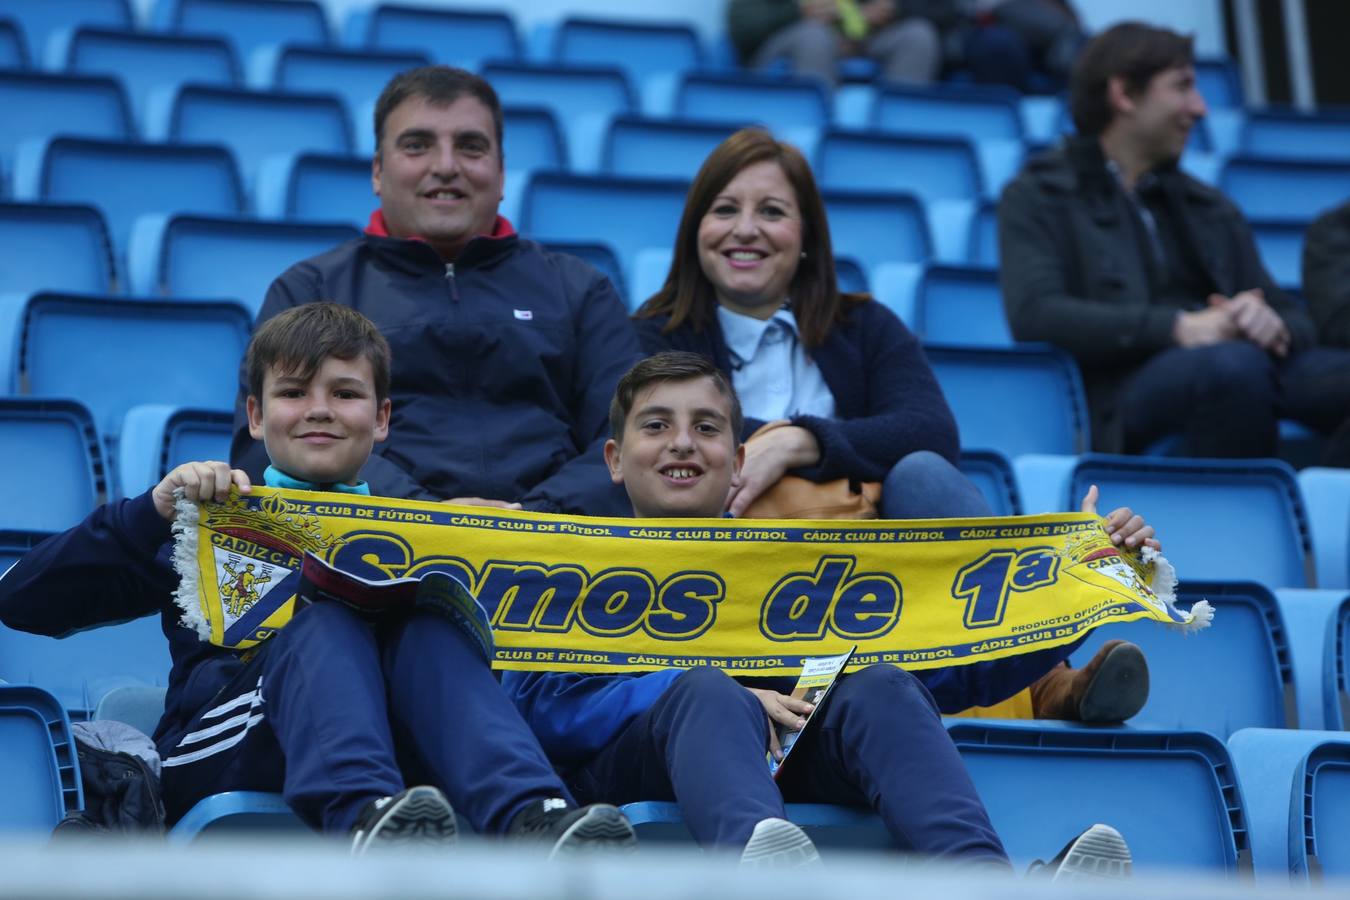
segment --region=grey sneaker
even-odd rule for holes
[[[1109,825],[1099,823],[1093,825],[1066,845],[1047,867],[1052,873],[1052,881],[1072,882],[1082,880],[1122,880],[1130,877],[1132,869],[1132,858],[1129,848],[1121,834]]]
[[[507,835],[512,838],[533,839],[551,843],[548,860],[598,850],[611,850],[630,852],[636,849],[637,839],[631,824],[618,808],[607,804],[593,804],[579,809],[570,807],[565,800],[555,798],[540,801],[527,807],[514,817],[508,828]]]
[[[740,857],[741,865],[756,868],[790,868],[821,865],[819,855],[813,843],[803,830],[794,823],[780,818],[768,818],[758,822]]]
[[[364,809],[352,831],[352,854],[360,856],[372,849],[415,847],[444,847],[454,844],[457,838],[457,821],[452,808],[440,790],[429,786],[415,786],[395,795],[374,800]]]

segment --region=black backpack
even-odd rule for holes
[[[108,833],[160,833],[164,832],[165,810],[160,794],[159,779],[146,762],[140,757],[130,753],[106,750],[86,743],[76,738],[85,809],[70,811],[56,827],[54,836]]]

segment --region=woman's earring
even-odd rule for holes
[[[804,260],[805,259],[807,258],[807,252],[803,250],[800,254],[800,258]]]

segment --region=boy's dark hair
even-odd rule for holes
[[[622,443],[624,427],[638,393],[649,386],[660,382],[681,382],[705,377],[711,379],[718,391],[728,400],[730,422],[734,445],[739,445],[743,421],[741,405],[733,387],[721,371],[708,358],[695,353],[680,351],[664,351],[640,361],[620,378],[610,406],[609,415],[612,436],[616,442]]]
[[[263,403],[263,385],[266,373],[277,370],[305,379],[312,377],[328,358],[351,360],[363,357],[370,360],[377,402],[383,402],[390,394],[390,348],[385,338],[368,318],[349,307],[330,302],[313,302],[289,309],[263,323],[254,334],[246,352],[246,368],[249,393]]]
[[[1125,22],[1114,26],[1093,38],[1082,51],[1073,69],[1070,81],[1070,108],[1075,126],[1080,135],[1099,136],[1115,117],[1108,96],[1108,81],[1114,77],[1122,78],[1131,96],[1143,93],[1152,78],[1160,71],[1194,63],[1193,37],[1139,22]]]
[[[448,106],[463,96],[473,96],[492,113],[498,156],[502,156],[503,114],[499,98],[490,83],[472,72],[444,65],[433,65],[408,70],[394,77],[383,89],[374,107],[374,126],[377,156],[382,150],[383,128],[388,117],[401,103],[412,97],[421,97],[434,106]]]

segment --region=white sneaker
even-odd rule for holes
[[[789,868],[820,865],[819,855],[813,843],[801,828],[789,821],[779,818],[767,818],[757,824],[740,857],[741,865],[759,868]]]
[[[1093,825],[1070,842],[1047,866],[1053,871],[1052,881],[1105,880],[1122,880],[1130,877],[1132,869],[1132,855],[1123,837],[1114,827],[1099,823]]]

